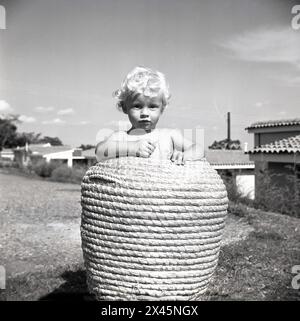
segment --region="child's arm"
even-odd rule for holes
[[[155,148],[155,146],[150,140],[146,139],[136,141],[118,140],[119,132],[115,132],[103,141],[99,142],[96,147],[95,154],[96,152],[96,157],[98,162],[104,160],[120,157],[132,156],[148,158],[151,155]]]
[[[174,150],[171,159],[172,161],[177,163],[178,164],[183,164],[187,160],[198,160],[204,157],[204,146],[194,143],[183,136],[180,130],[176,129],[171,131],[171,135],[173,143]]]

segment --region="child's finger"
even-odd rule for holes
[[[176,158],[176,154],[174,152],[171,157],[171,161],[174,162]]]
[[[184,163],[184,154],[180,152],[177,154],[176,160],[176,164],[179,165],[183,165]]]
[[[150,144],[149,144],[145,147],[149,150],[152,151],[156,148],[152,145]]]
[[[149,144],[149,147],[153,153],[154,149],[155,151],[156,146],[155,146],[151,144]]]
[[[157,145],[154,145],[151,141],[149,145],[150,147],[150,148],[154,150],[156,146]]]
[[[155,148],[157,145],[158,141],[149,141],[151,145]]]
[[[156,145],[155,145],[151,143],[150,145],[153,150],[156,148]]]
[[[182,154],[181,163],[181,165],[184,165],[185,163],[184,154]]]

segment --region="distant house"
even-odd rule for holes
[[[279,185],[288,185],[292,188],[299,186],[296,182],[300,180],[300,118],[297,119],[257,122],[246,128],[247,131],[254,134],[254,148],[248,152],[251,160],[255,162],[255,173],[258,178],[259,173],[267,170],[272,174],[277,174],[271,176],[272,181]],[[259,180],[256,180],[256,184],[260,184]],[[295,179],[290,180],[291,177]]]
[[[39,160],[43,159],[47,162],[54,161],[62,163],[66,163],[70,167],[72,167],[74,161],[84,159],[82,155],[82,150],[77,148],[73,148],[69,146],[65,145],[61,146],[53,146],[48,143],[46,144],[36,144],[28,145],[24,147],[14,149],[14,153],[16,162],[21,166],[26,166],[30,163],[34,163]]]
[[[8,161],[13,161],[14,159],[14,153],[12,149],[3,149],[0,153],[0,159]]]
[[[249,159],[249,155],[245,154],[245,152],[241,150],[229,150],[209,149],[205,151],[205,157],[212,167],[217,170],[220,174],[231,177],[236,184],[238,190],[242,196],[249,197],[250,199],[254,199],[255,179],[254,171],[255,167],[254,162]]]

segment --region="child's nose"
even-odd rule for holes
[[[147,107],[146,109],[145,107],[141,109],[141,116],[145,117],[149,115],[149,111]]]

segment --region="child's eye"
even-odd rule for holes
[[[160,107],[157,105],[151,105],[149,106],[151,109],[155,109]]]
[[[138,109],[141,108],[141,106],[137,104],[138,105],[133,105],[133,109],[134,108]]]

